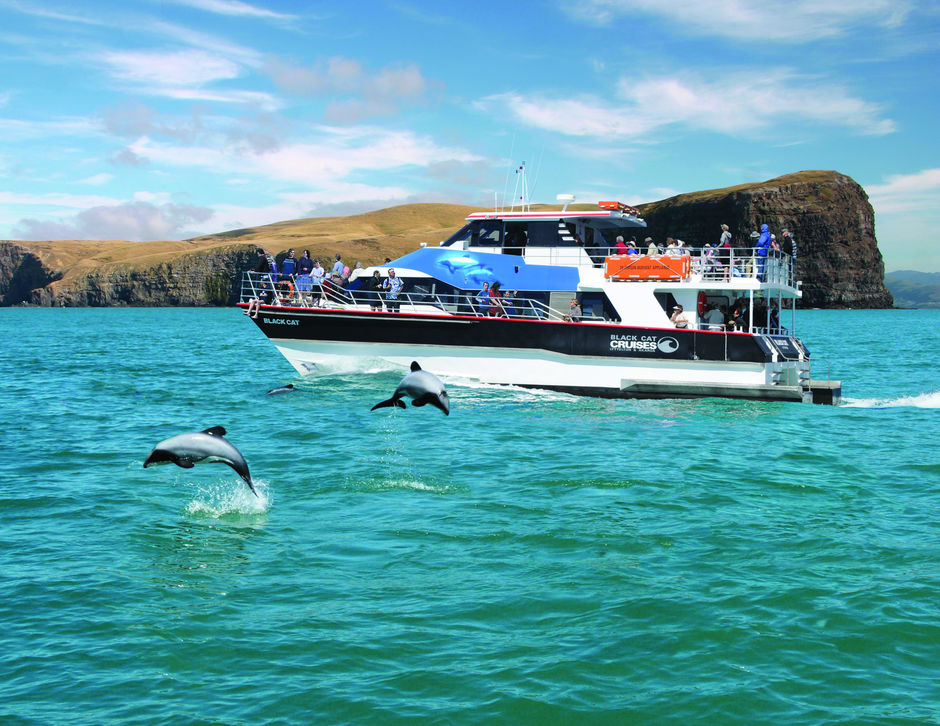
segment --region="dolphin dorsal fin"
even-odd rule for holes
[[[205,429],[202,433],[215,436],[223,436],[227,433],[223,426],[213,426],[213,427]]]
[[[417,361],[413,361],[411,364],[411,370],[412,372],[416,371],[421,370],[421,368]]]

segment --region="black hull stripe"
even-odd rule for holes
[[[264,308],[255,320],[261,330],[271,339],[341,342],[345,343],[396,344],[486,349],[539,350],[570,356],[603,357],[613,359],[651,359],[765,363],[771,359],[771,352],[760,338],[746,333],[634,327],[617,325],[458,316],[420,315],[337,310],[299,310],[295,308]]]

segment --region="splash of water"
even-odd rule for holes
[[[242,482],[220,481],[207,485],[197,485],[194,499],[186,507],[186,513],[218,519],[238,515],[253,515],[266,513],[270,508],[272,501],[267,482],[253,481],[259,496],[255,496]]]
[[[910,407],[932,409],[940,407],[940,391],[890,398],[856,399],[844,399],[842,406],[857,408],[889,408]]]

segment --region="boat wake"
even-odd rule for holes
[[[855,399],[843,399],[842,407],[863,408],[889,408],[908,407],[934,409],[940,407],[940,391],[936,391],[914,395],[891,398]]]

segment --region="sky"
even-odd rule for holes
[[[563,192],[587,203],[609,198],[636,205],[687,192],[755,182],[806,169],[834,169],[862,184],[876,212],[876,233],[887,271],[906,269],[940,273],[940,80],[940,3],[909,0],[698,0],[559,0],[392,2],[192,0],[62,1],[0,0],[0,239],[176,239],[305,217],[353,214],[413,202],[449,202],[485,206],[508,203],[517,189],[516,169],[524,163],[531,202],[552,202]]]

